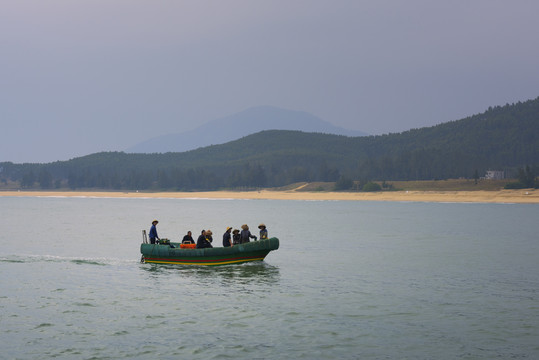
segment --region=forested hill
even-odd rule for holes
[[[431,127],[411,130],[403,133],[363,137],[351,137],[294,131],[263,131],[225,144],[206,147],[182,153],[148,154],[128,154],[121,152],[98,153],[66,161],[43,164],[23,164],[1,163],[0,180],[4,182],[17,181],[21,186],[49,188],[68,186],[72,188],[134,189],[207,190],[224,188],[280,186],[299,181],[335,181],[342,177],[358,180],[419,180],[457,178],[462,177],[471,178],[490,169],[516,173],[516,169],[529,165],[533,168],[539,166],[539,98],[527,102],[491,108],[481,114]]]

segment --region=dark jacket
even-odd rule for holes
[[[240,234],[240,243],[245,243],[250,242],[250,238],[257,239],[257,237],[251,234],[249,230],[242,230]]]
[[[212,244],[208,241],[204,235],[200,235],[197,240],[197,244],[196,247],[197,249],[202,248],[213,248]]]
[[[193,236],[185,235],[182,240],[182,243],[185,244],[193,244],[195,243],[193,238],[191,237]]]
[[[159,239],[157,232],[156,227],[153,223],[152,225],[149,232],[150,243],[153,244],[155,244],[155,240],[158,239]]]
[[[238,232],[237,234],[233,234],[232,239],[233,237],[233,244],[235,245],[240,244],[240,235]]]
[[[226,247],[230,247],[231,245],[231,235],[228,231],[223,234],[223,246]]]

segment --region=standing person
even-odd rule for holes
[[[149,232],[150,243],[152,244],[156,244],[156,239],[159,240],[160,240],[157,233],[156,225],[158,224],[158,220],[153,220],[152,223],[152,225]]]
[[[231,233],[232,227],[227,227],[225,232],[223,235],[223,247],[228,247],[232,246],[231,241]]]
[[[232,232],[233,236],[232,234],[233,241],[233,245],[237,245],[241,243],[240,240],[240,236],[239,231],[238,229],[234,229]]]
[[[257,237],[251,234],[249,230],[249,228],[247,224],[245,224],[241,226],[242,230],[240,234],[240,243],[245,243],[250,242],[250,238],[254,238],[254,240],[257,240]]]
[[[266,227],[263,223],[258,226],[258,227],[260,230],[260,240],[267,239],[268,239],[268,232]]]
[[[183,237],[182,242],[184,244],[195,244],[194,239],[192,237],[192,232],[190,231],[188,231],[186,235]]]

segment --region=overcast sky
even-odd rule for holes
[[[452,1],[413,0],[401,1],[288,0],[152,1],[126,0],[0,0],[0,161],[27,162],[46,162],[68,159],[101,151],[121,150],[155,136],[189,130],[203,123],[259,105],[268,105],[309,112],[337,126],[377,134],[402,131],[458,119],[485,111],[488,107],[536,98],[539,94],[539,1],[458,0]]]

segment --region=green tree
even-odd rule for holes
[[[373,192],[380,191],[382,190],[381,186],[377,183],[373,182],[368,182],[363,186],[362,190],[366,192]]]
[[[518,178],[520,183],[522,183],[523,187],[526,188],[533,188],[535,184],[535,174],[528,164],[525,169],[519,169],[519,174]]]
[[[35,181],[35,176],[33,172],[31,171],[29,171],[22,176],[21,183],[21,187],[25,188],[29,188],[33,186]]]
[[[52,176],[48,170],[44,169],[40,171],[40,172],[38,180],[40,184],[40,187],[44,189],[50,189],[52,186]]]
[[[335,190],[348,190],[352,189],[353,185],[354,185],[353,181],[349,178],[345,176],[341,176],[335,185]]]

